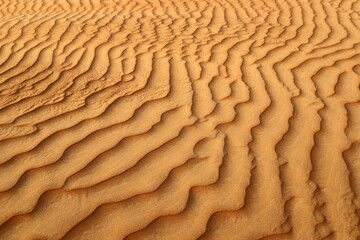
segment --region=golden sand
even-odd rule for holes
[[[7,240],[131,240],[259,240],[289,239],[304,240],[360,240],[360,3],[356,0],[0,0],[0,240]]]

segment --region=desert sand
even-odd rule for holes
[[[0,0],[0,240],[7,240],[131,240],[202,240],[313,239],[360,240],[360,1],[354,0]]]

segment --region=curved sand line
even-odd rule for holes
[[[9,240],[32,239],[150,239],[300,239],[360,239],[360,95],[360,2],[355,0],[322,1],[304,0],[202,0],[198,1],[146,0],[41,0],[25,1],[1,0],[0,8],[0,239]]]

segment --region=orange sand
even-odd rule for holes
[[[0,240],[11,240],[120,240],[193,240],[197,239],[226,240],[288,239],[305,240],[321,239],[360,240],[360,1],[352,0],[0,0]]]

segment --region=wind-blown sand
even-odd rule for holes
[[[353,0],[57,0],[0,0],[0,239],[8,240],[37,239],[91,240],[196,239],[230,240],[283,239],[323,239],[360,240],[360,1]]]

